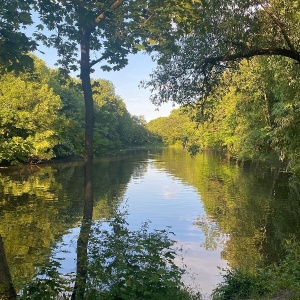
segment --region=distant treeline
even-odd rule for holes
[[[11,72],[0,75],[0,165],[31,163],[58,158],[81,156],[83,152],[84,134],[84,104],[83,95],[79,80],[67,77],[58,70],[48,68],[42,60],[34,57],[35,67],[34,71],[16,74]],[[100,79],[92,81],[94,102],[95,108],[94,155],[99,156],[114,150],[131,147],[137,147],[152,143],[159,142],[160,139],[146,129],[146,122],[143,116],[132,116],[127,110],[125,104],[120,97],[115,94],[114,87],[110,81]]]
[[[239,160],[248,160],[276,158],[287,163],[288,170],[300,170],[300,81],[294,79],[300,77],[300,67],[292,61],[283,58],[265,57],[253,58],[255,59],[241,61],[236,71],[224,72],[219,82],[205,102],[203,106],[181,108],[173,111],[169,117],[159,118],[150,122],[147,126],[149,130],[163,137],[164,143],[168,145],[179,144],[193,152],[206,148],[212,148],[225,150],[233,157]]]

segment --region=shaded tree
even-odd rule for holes
[[[247,1],[239,0],[228,1],[224,0],[194,1],[199,4],[194,6],[183,26],[189,26],[190,33],[183,35],[179,35],[175,42],[177,51],[167,54],[163,53],[157,56],[160,65],[152,75],[152,79],[146,84],[154,93],[151,100],[157,104],[169,101],[173,101],[182,104],[193,104],[200,109],[207,104],[205,95],[210,92],[212,86],[216,84],[224,70],[234,67],[236,62],[243,58],[250,58],[256,56],[280,56],[290,58],[296,63],[300,63],[299,14],[300,5],[299,1],[289,0],[284,1],[276,0],[251,0]]]
[[[92,88],[90,74],[98,63],[103,70],[119,70],[127,64],[126,56],[130,53],[135,53],[140,49],[155,49],[158,44],[163,44],[165,49],[169,41],[162,37],[170,36],[174,30],[171,22],[176,1],[172,1],[162,7],[160,1],[126,1],[122,0],[110,1],[91,1],[83,2],[78,0],[70,2],[64,1],[53,1],[49,0],[38,3],[36,7],[40,14],[40,21],[52,32],[56,32],[49,36],[37,34],[38,38],[48,46],[53,46],[57,49],[61,66],[68,71],[80,69],[80,76],[85,102],[85,164],[91,163],[93,156],[93,136],[94,114]],[[162,30],[158,30],[157,26],[158,22],[164,25]],[[43,29],[43,24],[37,27]],[[81,54],[78,60],[78,53]]]
[[[0,69],[6,69],[9,71],[13,70],[18,71],[24,70],[24,67],[33,67],[33,59],[27,54],[36,49],[36,42],[26,36],[22,30],[24,28],[28,25],[32,24],[32,20],[30,10],[32,2],[31,0],[25,1],[10,0],[10,1],[1,0],[0,3]]]

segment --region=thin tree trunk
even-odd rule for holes
[[[94,119],[94,105],[93,100],[91,83],[90,74],[90,51],[89,47],[90,41],[90,33],[84,31],[82,32],[81,47],[81,60],[80,64],[81,68],[81,73],[80,78],[81,76],[82,87],[84,95],[85,109],[85,147],[84,160],[85,164],[92,162],[93,158],[93,141]]]
[[[71,300],[80,300],[85,298],[85,293],[87,277],[88,257],[87,259],[88,244],[93,212],[93,141],[94,119],[94,108],[90,75],[90,54],[89,56],[90,33],[86,31],[82,30],[81,47],[81,74],[82,88],[84,93],[85,109],[85,142],[84,165],[84,213],[79,237],[77,243],[77,269],[76,280]]]
[[[6,258],[6,256],[2,239],[1,234],[0,236],[0,299],[3,300],[15,300],[17,297],[16,292],[13,286],[12,281],[12,280],[9,268]]]

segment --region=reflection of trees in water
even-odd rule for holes
[[[77,266],[76,277],[73,292],[69,280],[73,278],[71,274],[62,276],[58,271],[60,265],[59,260],[51,259],[40,271],[35,279],[23,289],[22,299],[27,299],[34,295],[42,295],[49,298],[54,297],[68,295],[73,299],[96,299],[100,297],[106,299],[126,298],[135,299],[170,299],[179,300],[190,299],[190,294],[185,288],[181,280],[183,270],[176,265],[173,260],[177,251],[174,247],[174,241],[169,238],[169,232],[165,230],[149,231],[146,223],[138,231],[130,231],[124,215],[118,213],[110,223],[111,230],[101,229],[101,221],[93,225],[93,190],[90,178],[86,178],[84,206],[80,232],[77,243]],[[108,195],[115,197],[109,200],[113,201],[120,198],[121,193],[116,193],[117,188],[115,187],[101,194],[100,203],[103,195],[105,200],[109,199]],[[10,289],[11,297],[15,296],[14,288]],[[123,178],[119,178],[118,183],[122,182],[126,184]],[[119,191],[125,190],[122,183]],[[105,215],[101,219],[108,218],[106,209]],[[98,182],[103,181],[98,178]],[[10,279],[8,274],[6,278]]]
[[[140,179],[146,174],[148,166],[148,162],[147,161],[144,161],[136,163],[133,174],[132,175],[133,179],[134,178]]]
[[[300,233],[299,229],[300,225],[300,182],[299,178],[286,176],[288,174],[280,174],[276,179],[270,200],[270,208],[271,214],[269,214],[266,223],[265,229],[267,236],[267,238],[263,244],[263,248],[266,253],[269,253],[268,260],[269,263],[276,261],[286,253],[285,249],[282,245],[282,241],[289,239],[293,236],[299,239],[300,237]]]
[[[88,248],[89,238],[91,226],[93,215],[93,167],[92,160],[88,160],[84,166],[84,208],[83,215],[80,232],[77,243],[77,253],[76,272],[76,276],[74,288],[72,295],[72,300],[81,299],[85,299],[85,288],[87,279],[88,265]]]
[[[206,238],[204,245],[209,248],[214,248],[220,241],[221,232],[229,237],[224,247],[222,257],[228,261],[231,267],[240,267],[253,270],[259,264],[266,264],[276,261],[284,252],[283,241],[293,234],[300,238],[299,225],[300,215],[299,186],[294,183],[295,188],[291,188],[292,180],[279,180],[277,171],[258,164],[240,167],[217,154],[204,152],[192,157],[188,153],[173,149],[166,149],[159,160],[164,162],[163,164],[157,163],[157,167],[162,168],[180,180],[197,188],[205,210],[209,217],[205,220],[200,220],[199,224]]]
[[[198,217],[193,224],[199,227],[204,235],[204,241],[202,245],[201,243],[201,247],[203,247],[207,250],[216,250],[220,245],[224,245],[228,239],[228,236],[220,231],[216,222],[212,220],[209,216],[201,216],[203,217]]]
[[[83,190],[83,173],[81,164],[59,164],[48,166],[37,166],[30,168],[14,169],[10,172],[3,170],[0,179],[0,214],[1,218],[0,231],[4,239],[8,262],[15,287],[18,290],[33,278],[37,268],[41,269],[51,255],[51,249],[69,229],[75,227],[83,214],[84,204],[82,200]],[[121,161],[98,163],[95,168],[95,182],[94,186],[95,204],[95,214],[97,218],[109,218],[116,209],[135,166],[131,160]]]
[[[78,194],[81,190],[78,186],[77,172],[76,168],[67,169],[65,175],[65,180],[59,181],[60,171],[50,167],[35,167],[32,173],[30,168],[28,172],[15,172],[1,176],[1,192],[0,213],[1,217],[0,232],[3,237],[8,262],[10,266],[11,272],[16,288],[18,288],[34,275],[36,266],[40,266],[44,264],[51,253],[51,247],[56,240],[61,236],[66,233],[69,228],[77,222],[80,212],[80,206],[78,200]],[[73,202],[68,193],[68,189],[73,191]],[[75,183],[72,190],[70,186],[71,182]]]
[[[77,243],[77,265],[75,284],[71,299],[76,300],[85,299],[87,290],[87,281],[93,281],[93,286],[90,286],[90,290],[94,290],[92,298],[95,298],[95,293],[99,290],[99,286],[95,285],[95,280],[102,282],[108,279],[107,276],[103,277],[103,265],[98,266],[98,269],[91,267],[88,257],[88,251],[93,215],[93,165],[87,163],[84,167],[84,209],[80,232]],[[111,186],[112,182],[116,184],[114,189],[109,189],[111,193],[107,193],[100,198],[106,201],[112,201],[112,199],[121,199],[120,191],[125,192],[125,187],[129,180],[124,182],[124,178],[130,178],[130,176],[133,172],[133,177],[141,174],[141,164],[135,165],[134,170],[126,168],[117,171],[117,173],[113,174],[113,181],[109,180],[108,185]],[[102,190],[105,185],[105,181],[106,177],[100,176],[103,174],[112,174],[112,170],[109,166],[111,162],[107,162],[108,170],[104,173],[103,170],[103,165],[97,165],[97,168],[94,173],[99,174],[98,183],[103,181],[100,186]],[[108,239],[100,239],[94,240],[94,249],[100,249],[102,243],[108,243]],[[115,214],[117,208],[111,203],[106,202],[109,213]],[[108,249],[112,254],[112,259],[121,255],[117,251],[117,247],[112,247]],[[98,204],[98,214],[101,214],[97,216],[100,220],[105,218],[108,219],[107,210],[105,215],[102,215],[105,210],[100,209]],[[90,274],[92,274],[91,269],[96,273],[95,278],[91,278]],[[121,233],[122,239],[125,234],[124,227]],[[105,286],[105,290],[109,289],[109,286],[106,282]],[[125,251],[124,246],[120,248],[123,253]],[[112,245],[120,247],[117,242]],[[116,239],[117,235],[115,234],[112,239]],[[119,172],[127,172],[126,176],[122,173]],[[127,237],[126,242],[126,246],[129,242]],[[115,224],[115,226],[119,226],[121,224]],[[121,164],[125,162],[122,159]],[[100,257],[95,256],[94,259],[98,258]]]

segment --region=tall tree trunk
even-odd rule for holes
[[[92,209],[93,205],[93,172],[92,168],[93,160],[93,142],[94,120],[94,107],[90,75],[90,51],[89,47],[90,41],[90,32],[82,32],[81,49],[81,74],[82,88],[84,93],[85,109],[85,142],[84,165],[84,201],[89,203],[88,208]],[[92,215],[92,210],[88,212],[91,219]]]
[[[6,258],[4,247],[1,235],[0,236],[0,299],[3,300],[15,300],[17,297],[15,290],[13,286],[9,268]]]
[[[85,109],[85,142],[84,165],[84,214],[79,237],[77,243],[77,270],[75,286],[72,296],[72,300],[84,299],[87,276],[87,266],[88,262],[87,257],[87,250],[93,212],[93,141],[94,119],[94,107],[90,75],[90,32],[82,30],[81,45],[81,74],[82,88],[84,93]]]
[[[90,33],[86,31],[83,31],[81,41],[81,59],[80,63],[81,71],[80,77],[81,79],[84,96],[85,106],[85,147],[84,160],[85,164],[92,162],[93,158],[93,140],[94,118],[94,106],[92,92],[90,73]]]

